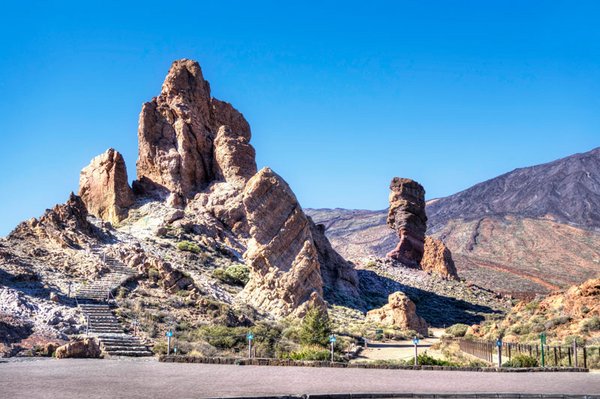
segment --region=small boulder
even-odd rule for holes
[[[416,305],[402,292],[398,291],[389,295],[387,304],[380,308],[369,311],[365,320],[385,326],[391,326],[413,330],[425,336],[428,334],[428,326],[426,321],[416,313]]]
[[[95,339],[91,338],[84,338],[83,340],[75,341],[66,344],[57,348],[55,352],[55,357],[59,359],[66,358],[96,358],[100,357],[101,353],[99,346]]]

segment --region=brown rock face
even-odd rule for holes
[[[95,339],[91,338],[84,338],[83,340],[71,342],[65,345],[58,347],[55,352],[55,357],[59,359],[64,358],[96,358],[100,357],[101,352],[98,344]]]
[[[394,177],[390,185],[391,192],[389,198],[390,207],[388,212],[387,225],[397,232],[400,241],[396,248],[387,254],[387,256],[409,266],[417,267],[423,257],[427,217],[425,211],[425,189],[418,183],[410,179]]]
[[[215,180],[224,179],[230,180],[237,179],[246,180],[256,172],[253,150],[249,143],[251,135],[249,126],[242,115],[229,104],[212,98],[209,84],[203,77],[201,69],[197,62],[183,59],[174,62],[163,84],[161,94],[143,106],[140,116],[138,133],[139,143],[139,157],[137,163],[137,174],[140,186],[146,191],[161,189],[180,194],[189,198]]]
[[[381,308],[372,310],[367,313],[367,321],[386,326],[391,326],[413,330],[423,335],[427,335],[428,331],[428,326],[425,320],[416,314],[416,305],[403,293],[399,291],[388,296],[388,303]]]
[[[94,158],[88,166],[82,170],[80,176],[79,195],[82,199],[90,213],[102,219],[116,224],[128,216],[128,208],[132,206],[134,202],[134,195],[128,183],[126,166],[122,155],[118,152],[111,148],[101,155]]]
[[[71,193],[69,199],[65,204],[57,205],[52,209],[46,211],[44,215],[37,219],[34,218],[18,225],[8,236],[9,239],[35,239],[49,241],[64,248],[78,248],[87,241],[94,236],[94,228],[87,220],[88,212],[81,198]]]
[[[345,301],[359,298],[359,282],[357,273],[352,264],[346,260],[334,250],[325,235],[325,226],[321,224],[315,224],[309,216],[309,221],[311,232],[321,267],[321,274],[324,284],[324,295],[326,300],[334,302],[337,300]]]
[[[458,280],[458,274],[450,251],[443,242],[435,238],[428,236],[425,237],[424,252],[421,262],[421,268],[425,271],[440,275],[444,278]]]
[[[316,293],[319,302],[322,302],[323,288],[318,252],[313,242],[309,222],[292,191],[284,180],[268,168],[264,168],[248,181],[243,193],[243,203],[250,228],[251,237],[245,257],[251,271],[251,278],[244,290],[244,296],[249,303],[276,316],[285,316],[305,307],[301,306],[311,299],[311,294]]]

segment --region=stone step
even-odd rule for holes
[[[142,345],[101,345],[102,349],[107,352],[118,351],[147,351],[148,349],[146,346]]]
[[[153,356],[152,352],[148,350],[144,351],[122,351],[106,352],[111,356],[121,356],[134,357],[138,357]]]

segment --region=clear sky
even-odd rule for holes
[[[259,167],[270,166],[289,182],[304,207],[386,208],[389,180],[394,176],[413,177],[425,186],[428,198],[445,196],[515,168],[540,163],[600,146],[600,4],[595,1],[434,1],[300,2],[192,1],[149,1],[137,2],[53,2],[4,2],[0,14],[0,236],[9,232],[19,221],[42,214],[45,209],[66,200],[70,191],[77,191],[79,171],[95,156],[112,146],[124,154],[133,180],[137,155],[137,120],[142,103],[157,95],[171,61],[180,58],[198,59],[216,97],[233,103],[251,123]]]

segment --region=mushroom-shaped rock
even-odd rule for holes
[[[89,165],[82,170],[80,175],[79,194],[86,206],[89,213],[102,219],[116,224],[127,217],[129,208],[134,204],[134,198],[133,191],[129,185],[125,162],[121,154],[115,150],[111,148],[104,153],[94,158]]]
[[[399,243],[395,249],[386,255],[408,266],[418,267],[423,255],[427,219],[425,211],[425,190],[420,184],[413,180],[404,178],[394,177],[390,185],[391,192],[389,198],[390,207],[388,213],[387,222],[388,226],[397,232],[399,239]]]

